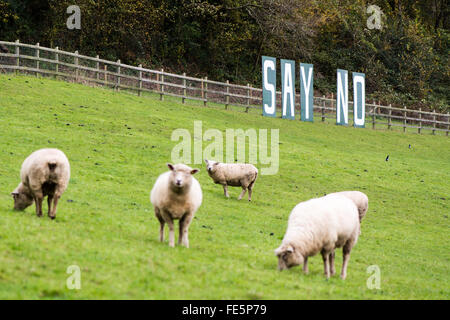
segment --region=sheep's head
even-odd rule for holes
[[[33,203],[33,198],[31,195],[23,185],[21,182],[19,185],[11,194],[13,196],[14,202],[14,210],[22,211],[24,210]]]
[[[299,265],[303,264],[304,260],[302,254],[291,245],[282,245],[274,251],[278,258],[278,268],[280,271],[286,269]]]
[[[217,168],[217,166],[219,163],[220,162],[212,161],[205,159],[205,162],[207,166],[206,170],[207,169],[208,174],[214,173],[214,172]]]
[[[173,190],[178,191],[189,188],[192,182],[192,175],[198,172],[198,169],[193,169],[183,164],[179,164],[173,165],[169,163],[167,165],[171,171],[170,180],[170,185]]]

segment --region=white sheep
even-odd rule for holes
[[[221,184],[224,190],[224,194],[227,198],[229,197],[228,190],[228,186],[242,187],[242,191],[237,200],[241,200],[247,190],[248,190],[248,201],[251,201],[251,198],[254,185],[258,175],[258,169],[251,164],[229,164],[212,161],[205,159],[205,162],[207,166],[207,171],[209,175],[213,180],[217,184]]]
[[[338,194],[342,195],[350,199],[354,202],[358,209],[359,215],[359,220],[361,225],[362,220],[365,216],[368,209],[368,199],[367,195],[359,191],[341,191],[343,192],[339,192],[328,194],[330,195],[334,195]],[[361,230],[360,229],[359,234],[361,234]]]
[[[307,258],[321,252],[324,264],[324,272],[327,278],[335,274],[334,263],[334,252],[335,248],[343,247],[343,264],[341,274],[342,279],[346,279],[347,267],[351,250],[358,240],[359,232],[359,223],[358,210],[355,204],[347,197],[340,195],[329,195],[324,197],[312,199],[298,204],[291,212],[288,222],[288,227],[280,247],[274,250],[279,259],[278,266],[280,270],[303,264],[304,273],[308,273]]]
[[[193,169],[183,164],[172,165],[168,164],[170,171],[161,174],[156,181],[151,191],[150,200],[154,207],[155,215],[160,223],[160,242],[164,241],[164,226],[166,222],[169,227],[169,246],[174,247],[175,243],[174,226],[174,220],[179,219],[179,236],[178,243],[183,245],[188,248],[189,247],[188,230],[190,224],[195,214],[202,202],[202,191],[199,183],[192,175],[198,172],[198,169]]]
[[[26,158],[22,165],[20,173],[21,181],[17,188],[11,194],[14,199],[14,210],[23,210],[35,202],[36,208],[36,213],[38,217],[42,217],[42,206],[43,198],[48,195],[48,215],[51,219],[55,219],[58,200],[66,189],[68,185],[70,177],[70,164],[65,154],[61,151],[57,149],[41,149],[34,152]],[[51,206],[53,200],[53,207]]]
[[[365,216],[368,209],[368,199],[367,195],[362,192],[358,191],[341,191],[343,192],[339,192],[328,194],[331,195],[342,195],[350,199],[354,202],[358,209],[360,223],[364,217]]]

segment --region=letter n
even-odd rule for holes
[[[341,125],[348,125],[348,74],[347,70],[337,69],[337,93],[336,116],[336,124]]]

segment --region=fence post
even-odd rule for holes
[[[208,77],[205,77],[205,91],[204,95],[205,99],[204,102],[204,106],[207,106],[208,94]]]
[[[406,130],[407,118],[406,106],[404,106],[403,117],[404,118],[403,121],[403,131],[405,134]]]
[[[96,55],[96,60],[97,58],[96,64],[96,68],[98,71],[96,72],[96,76],[97,80],[99,80],[99,76],[100,62],[98,61],[99,57],[99,55]]]
[[[157,92],[161,91],[160,90],[160,85],[159,81],[160,81],[159,73],[156,73],[156,77],[157,85],[156,84],[157,88]],[[150,73],[150,77],[151,79],[151,75]]]
[[[40,58],[39,42],[37,43],[36,44],[37,48],[36,49],[35,55],[37,59],[36,60],[36,69],[39,70],[40,66],[39,58]],[[36,77],[39,77],[39,71],[36,71]]]
[[[245,112],[248,113],[249,111],[249,107],[250,103],[251,93],[250,85],[251,84],[247,83],[247,106]]]
[[[106,86],[107,84],[107,64],[104,64],[104,80]]]
[[[78,62],[79,64],[78,57],[78,51],[75,51],[76,56],[75,57],[75,67],[76,65],[75,69],[76,67],[75,74],[76,75],[75,78],[76,82],[78,82],[78,78],[79,74],[78,69]]]
[[[119,58],[117,61],[118,65],[119,64],[117,68],[117,73],[116,90],[119,91],[120,89],[120,79],[121,81],[120,77],[121,69],[120,64],[121,62]]]
[[[184,71],[183,76],[183,94],[182,101],[183,105],[185,103],[186,91],[186,81],[185,76],[186,78],[186,74]]]
[[[19,40],[16,40],[15,43],[15,47],[16,63],[16,67],[21,67],[20,66],[20,57],[19,59],[20,53]],[[17,74],[19,70],[18,69],[18,68],[15,71],[16,75]]]
[[[226,94],[225,109],[228,109],[229,101],[229,80],[227,80],[226,83]]]
[[[432,134],[435,135],[436,129],[435,131],[436,127],[436,112],[434,108],[433,113],[433,125]]]
[[[421,118],[422,120],[422,115],[421,111],[422,111],[420,107],[419,110],[419,123],[418,132],[420,135],[422,126],[422,122]]]
[[[161,87],[160,100],[163,101],[164,99],[164,69],[161,69]]]
[[[55,70],[57,74],[59,73],[59,56],[58,52],[59,49],[58,45],[55,49],[57,52],[55,54]],[[56,79],[58,79],[58,74],[57,76],[56,74]]]
[[[375,101],[372,101],[373,103],[372,121],[372,129],[375,129],[376,125],[376,106]]]
[[[450,129],[450,121],[449,112],[447,112],[447,128],[446,135],[447,137]]]
[[[392,125],[392,121],[391,117],[392,113],[391,104],[389,104],[388,122],[388,130],[391,130]]]
[[[139,70],[139,83],[138,96],[141,96],[142,84],[142,70]],[[142,69],[142,64],[139,64],[139,68]]]
[[[204,80],[205,79],[201,78],[201,97],[203,101],[204,99]]]
[[[321,116],[322,123],[323,122],[325,122],[325,110],[326,104],[325,95],[323,95],[322,100]]]

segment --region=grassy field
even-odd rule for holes
[[[308,123],[271,118],[191,104],[183,105],[177,100],[167,99],[162,103],[154,96],[142,97],[53,80],[22,76],[0,75],[0,299],[357,299],[448,299],[450,295],[449,199],[450,195],[450,141],[448,137],[342,127],[327,123]],[[205,170],[205,165],[191,165],[202,170],[196,177],[202,185],[204,200],[190,228],[190,248],[172,247],[158,241],[158,224],[149,201],[149,192],[157,176],[166,170],[172,149],[177,143],[170,140],[172,130],[186,127],[192,134],[194,120],[203,120],[203,128],[216,128],[224,132],[226,128],[280,129],[280,167],[277,175],[259,177],[256,183],[252,202],[235,200],[241,189],[230,188],[231,199],[224,198],[221,187],[212,183]],[[362,234],[351,255],[347,280],[343,281],[337,277],[325,281],[321,256],[310,258],[310,274],[303,275],[300,268],[279,272],[273,250],[281,244],[290,211],[298,202],[331,192],[349,189],[361,190],[370,197],[369,210],[362,224]],[[70,183],[60,202],[56,220],[37,218],[32,207],[23,212],[13,212],[10,192],[18,185],[21,162],[33,151],[45,147],[61,148],[70,159],[72,171]],[[66,288],[67,269],[71,264],[81,267],[81,290],[70,290]],[[367,289],[367,267],[377,264],[381,271],[381,290]],[[342,252],[338,250],[336,262],[340,271]]]

